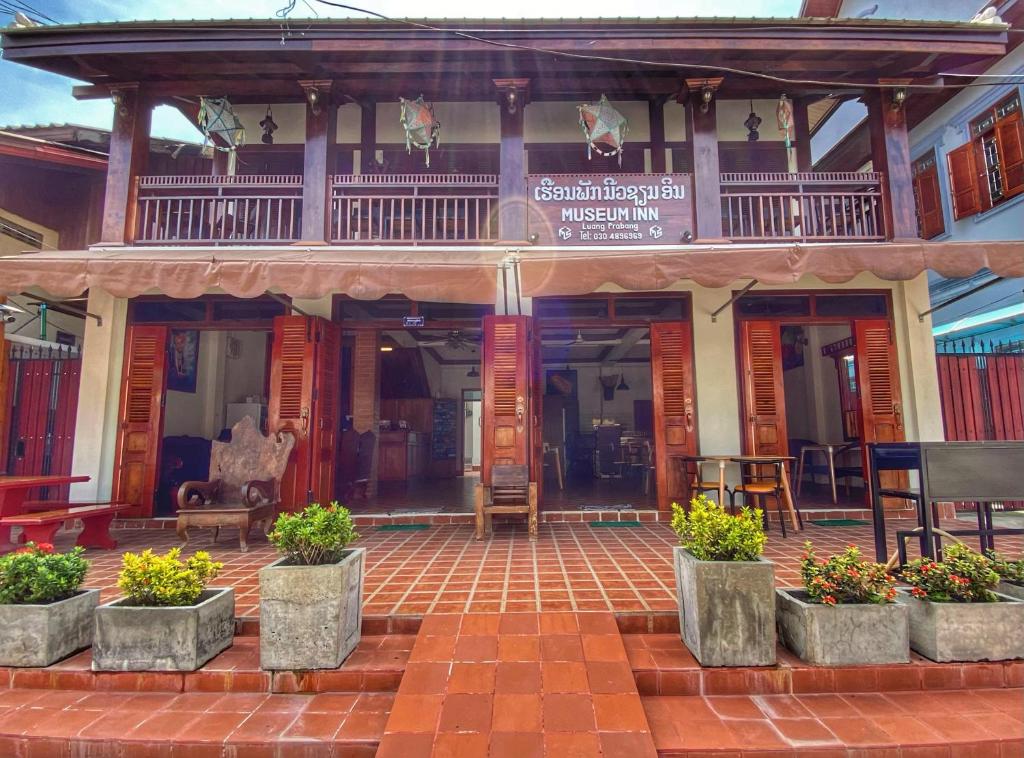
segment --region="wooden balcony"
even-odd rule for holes
[[[887,238],[887,212],[885,207],[882,174],[869,172],[782,173],[755,173],[721,173],[721,197],[724,235],[730,239],[740,241],[764,241],[787,240],[813,242],[840,241],[879,241]]]
[[[450,175],[412,174],[335,175],[332,182],[331,242],[340,244],[367,241],[406,244],[472,244],[493,242],[498,239],[498,176],[491,174],[454,174]]]
[[[192,175],[188,176],[139,176],[135,244],[230,245],[285,243],[300,239],[303,180],[301,175]]]

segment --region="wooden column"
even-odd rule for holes
[[[723,78],[687,79],[685,83],[688,94],[685,108],[689,147],[691,154],[694,200],[694,243],[712,243],[725,242],[723,235],[719,159],[715,102],[705,103],[703,97],[706,87],[714,94]]]
[[[376,102],[360,103],[360,164],[362,173],[374,173],[376,169],[376,160],[375,156],[376,144]]]
[[[302,227],[302,242],[325,244],[330,240],[331,210],[330,206],[331,180],[336,164],[337,107],[331,96],[331,81],[327,80],[299,81],[306,96],[306,137],[304,153]]]
[[[794,130],[796,158],[796,168],[798,172],[812,172],[812,165],[810,136],[810,127],[808,114],[809,98],[795,98],[793,102],[794,114]]]
[[[138,84],[112,86],[111,91],[116,103],[111,134],[101,236],[101,243],[116,245],[131,244],[134,238],[136,213],[137,177],[145,171],[149,153],[149,149],[152,103],[139,89]]]
[[[651,162],[651,173],[657,174],[666,172],[665,144],[665,124],[664,117],[665,111],[664,102],[661,98],[649,101],[649,119]]]
[[[527,172],[524,133],[524,112],[529,96],[529,79],[495,79],[494,84],[497,89],[500,127],[498,210],[498,235],[500,244],[510,243],[525,244],[527,237]]]
[[[211,174],[217,176],[222,176],[228,174],[229,157],[229,153],[225,151],[214,148],[211,163]]]
[[[372,467],[367,488],[367,495],[372,497],[376,494],[378,463],[380,407],[380,365],[379,334],[375,331],[356,331],[352,358],[353,362],[352,375],[352,401],[353,429],[360,434],[371,430],[378,441],[374,448]]]
[[[7,427],[7,406],[9,375],[8,347],[5,337],[5,323],[0,320],[0,473],[6,472],[6,442],[9,438],[9,431]],[[6,298],[0,296],[0,304],[6,302]]]
[[[889,236],[895,241],[920,239],[915,209],[915,204],[905,107],[893,107],[893,89],[874,89],[863,97],[867,105],[873,170],[883,174],[883,194],[887,194],[889,207]]]

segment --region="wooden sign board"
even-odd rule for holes
[[[609,245],[680,244],[686,232],[693,233],[691,188],[691,176],[687,174],[562,174],[562,175],[528,175],[528,232],[538,245],[568,246],[583,245],[605,246]]]

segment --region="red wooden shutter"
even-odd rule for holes
[[[531,358],[531,417],[532,421],[531,436],[532,459],[531,464],[537,486],[538,503],[543,501],[544,459],[543,418],[543,407],[545,384],[545,379],[543,366],[542,337],[540,329],[532,328],[530,337],[532,349]]]
[[[323,319],[316,319],[317,333],[314,396],[311,454],[311,484],[314,501],[325,505],[335,499],[334,474],[335,469],[334,458],[339,426],[341,329],[340,325]]]
[[[742,350],[744,379],[745,423],[745,453],[755,455],[788,455],[788,449],[780,324],[773,321],[743,321],[742,326]]]
[[[692,338],[689,324],[677,322],[653,323],[650,328],[651,362],[653,385],[653,424],[657,489],[659,508],[664,510],[685,495],[679,476],[679,467],[671,461],[670,456],[695,454],[697,450],[692,354]]]
[[[856,351],[855,364],[861,407],[861,442],[887,442],[902,441],[905,436],[902,413],[902,405],[897,354],[890,322],[884,319],[854,320],[854,334]]]
[[[481,479],[483,484],[489,485],[492,465],[519,464],[530,464],[530,409],[531,348],[529,336],[532,318],[525,316],[485,316],[483,320],[483,344],[482,461]]]
[[[131,517],[152,517],[157,478],[163,427],[163,413],[166,378],[168,332],[167,327],[134,325],[128,328],[123,370],[119,429],[115,455],[113,496],[115,500],[132,504],[138,508],[125,512]]]
[[[1002,169],[1003,191],[1004,197],[1010,197],[1024,192],[1024,127],[1020,110],[996,122],[995,129],[997,148]]]
[[[281,490],[282,509],[292,511],[301,509],[308,503],[312,493],[310,478],[311,465],[310,424],[313,411],[313,390],[315,359],[315,319],[302,316],[277,316],[274,321],[268,427],[270,433],[289,431],[295,436],[295,444],[289,465],[282,479]]]
[[[937,169],[933,166],[914,177],[914,188],[920,222],[920,233],[922,238],[930,239],[944,232],[944,222],[938,178]]]
[[[973,142],[969,142],[949,152],[947,158],[953,206],[954,219],[958,220],[978,213],[982,210],[980,189]]]

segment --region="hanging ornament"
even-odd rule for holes
[[[225,98],[217,98],[201,97],[197,121],[199,127],[204,136],[203,150],[212,148],[232,153],[245,144],[245,128],[235,114],[229,101]],[[226,143],[226,147],[216,142],[214,137],[219,137],[222,143]]]
[[[787,149],[791,147],[793,136],[793,103],[785,94],[781,94],[776,110],[778,130],[784,134],[785,146]]]
[[[588,159],[592,159],[592,151],[606,157],[617,156],[621,167],[621,156],[628,129],[628,120],[608,102],[606,96],[602,94],[598,103],[579,105],[579,122],[584,134],[587,146]]]
[[[416,100],[408,100],[400,97],[401,109],[400,121],[406,135],[407,152],[411,154],[412,146],[423,150],[426,157],[426,167],[430,166],[429,150],[432,145],[436,148],[440,143],[440,133],[441,125],[436,119],[432,105],[425,102],[421,94]]]
[[[279,128],[273,119],[271,107],[268,104],[265,118],[259,122],[259,126],[263,129],[263,134],[261,138],[261,142],[268,145],[274,143],[273,133]]]
[[[760,140],[759,139],[758,127],[762,124],[762,119],[754,112],[752,100],[750,102],[750,112],[748,117],[743,124],[748,131],[747,140],[752,142]]]

